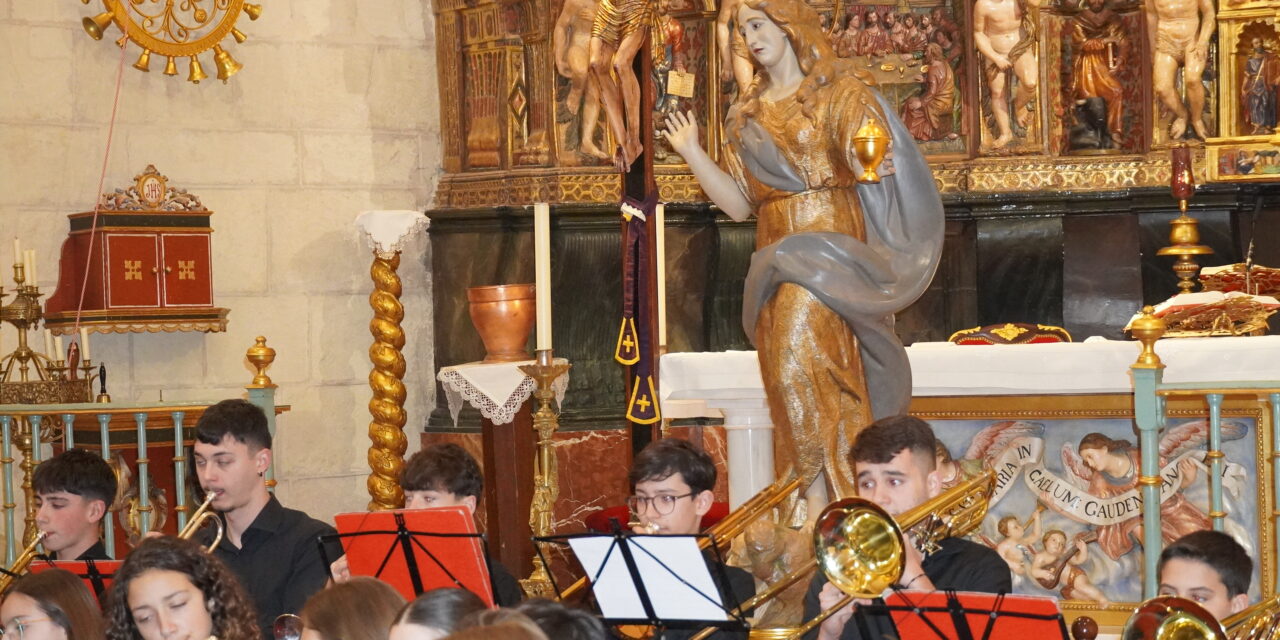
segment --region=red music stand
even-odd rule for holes
[[[325,541],[339,540],[347,556],[350,574],[376,577],[390,584],[409,600],[428,590],[438,588],[465,588],[478,596],[490,607],[494,607],[494,595],[484,539],[477,531],[471,511],[463,506],[425,509],[346,513],[335,516],[337,535],[321,536],[321,551],[327,565],[333,560],[325,549]]]
[[[1056,599],[1052,597],[945,591],[896,591],[885,599],[885,608],[890,611],[900,638],[952,640],[1016,640],[1061,638],[1069,640],[1067,629]]]
[[[63,569],[71,572],[83,580],[88,589],[93,593],[100,603],[105,604],[103,599],[113,581],[114,575],[122,564],[122,560],[53,561],[49,560],[34,560],[29,567],[30,573],[38,573],[50,569]]]

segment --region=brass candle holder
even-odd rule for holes
[[[1171,245],[1158,250],[1157,255],[1178,257],[1172,268],[1179,279],[1178,287],[1181,293],[1190,293],[1195,287],[1195,278],[1201,267],[1194,261],[1193,256],[1213,254],[1212,248],[1199,244],[1198,221],[1187,214],[1189,199],[1194,195],[1195,184],[1192,166],[1191,149],[1183,142],[1171,148],[1171,190],[1173,197],[1179,201],[1181,216],[1171,221],[1170,240]]]
[[[534,428],[538,435],[538,449],[534,464],[534,490],[530,511],[530,526],[532,535],[537,538],[554,534],[553,519],[554,507],[559,495],[558,469],[554,449],[554,436],[558,428],[558,415],[551,407],[555,395],[553,384],[556,379],[567,372],[571,367],[569,363],[555,364],[552,349],[536,350],[535,365],[522,365],[518,368],[536,382],[534,397],[539,405],[532,416]],[[534,568],[529,577],[520,581],[524,592],[531,597],[552,598],[556,596],[547,568],[540,555],[535,554],[533,561]]]
[[[91,401],[91,382],[93,378],[93,363],[87,360],[78,363],[73,370],[70,363],[36,351],[29,346],[28,332],[40,326],[43,316],[40,290],[34,283],[27,285],[24,265],[20,262],[13,265],[15,288],[14,300],[0,306],[0,321],[9,323],[17,329],[18,345],[14,351],[0,358],[0,404],[40,404],[86,402]],[[4,291],[0,287],[0,303],[5,298]]]

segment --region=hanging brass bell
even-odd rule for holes
[[[262,8],[260,4],[251,4],[247,3],[242,6],[244,11],[251,20],[257,20],[261,14]]]
[[[246,42],[247,36],[236,27],[232,27],[231,34],[237,43],[241,43]]]
[[[133,66],[134,68],[144,72],[149,72],[149,65],[150,51],[146,49],[143,49],[141,54],[137,61]]]
[[[239,63],[227,52],[219,45],[215,45],[214,52],[215,64],[217,68],[217,78],[221,80],[225,83],[231,76],[239,72],[244,66]]]
[[[171,56],[166,59],[167,60],[164,71],[164,75],[171,76],[177,75],[175,58]]]
[[[197,56],[190,56],[190,68],[188,80],[194,84],[199,84],[200,81],[208,77],[206,73],[204,72]]]
[[[113,14],[111,11],[106,11],[91,18],[87,17],[82,20],[83,27],[90,37],[96,40],[101,40],[106,30],[112,22]]]

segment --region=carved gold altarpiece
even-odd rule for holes
[[[975,44],[973,3],[943,0],[815,3],[829,26],[834,49],[864,64],[890,102],[905,116],[913,97],[929,97],[928,72],[935,43],[948,64],[943,82],[954,90],[953,105],[940,126],[914,134],[933,164],[943,195],[1107,191],[1167,185],[1170,114],[1152,94],[1152,43],[1142,5],[1114,0],[1050,0],[1024,22],[1035,29],[1024,32],[1038,65],[1035,94],[1013,143],[992,148],[990,92],[984,84],[990,72]],[[444,210],[536,203],[613,203],[620,198],[619,178],[603,156],[582,151],[585,136],[604,154],[615,147],[602,112],[593,116],[591,83],[572,64],[582,68],[587,39],[566,13],[589,11],[593,2],[579,2],[564,13],[565,0],[478,1],[435,0],[444,167],[436,202]],[[693,109],[703,127],[704,143],[717,155],[724,113],[736,94],[735,82],[720,80],[720,51],[715,33],[718,5],[711,0],[660,0],[656,24],[664,30],[658,45],[639,54],[653,56],[655,75],[645,80],[658,84],[655,125],[674,110]],[[1210,64],[1201,82],[1206,87],[1205,130],[1211,138],[1208,155],[1189,127],[1187,135],[1199,161],[1209,161],[1209,179],[1240,180],[1217,170],[1223,136],[1237,136],[1240,126],[1241,41],[1264,31],[1275,41],[1275,0],[1222,0],[1217,17],[1221,31],[1209,45]],[[1121,93],[1114,93],[1110,148],[1077,148],[1080,98],[1100,92],[1081,83],[1087,49],[1097,54],[1097,65]],[[864,55],[840,40],[872,13],[903,23],[925,25],[914,40],[908,35],[882,55]],[[680,159],[655,136],[655,174],[662,201],[699,202],[707,200]],[[1260,170],[1244,179],[1267,179]],[[1184,96],[1180,69],[1174,78]],[[557,45],[566,53],[557,65]],[[1280,85],[1280,62],[1276,62],[1276,83]]]

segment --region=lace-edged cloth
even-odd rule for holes
[[[382,259],[389,260],[402,250],[405,244],[414,233],[424,230],[429,226],[429,219],[419,211],[411,210],[372,210],[360,213],[356,220],[356,225],[365,235],[370,248]]]
[[[472,363],[442,368],[436,377],[443,385],[450,413],[455,427],[464,401],[479,410],[482,416],[496,425],[511,423],[522,405],[532,394],[536,386],[536,381],[519,370],[519,365],[534,364],[533,360],[502,363]],[[569,374],[565,372],[552,383],[557,409],[561,407],[569,381]],[[554,358],[555,364],[566,364],[567,360],[563,358]]]

